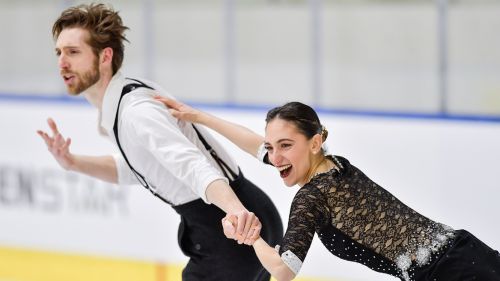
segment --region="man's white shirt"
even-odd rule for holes
[[[154,88],[154,91],[144,87],[137,88],[124,96],[121,101],[118,118],[118,133],[121,146],[127,158],[134,169],[144,176],[154,192],[174,205],[180,205],[201,198],[208,203],[205,192],[209,184],[218,179],[226,180],[217,164],[199,139],[191,123],[178,120],[172,116],[163,104],[153,99],[154,94],[173,98],[158,85],[149,81],[141,80],[147,85]],[[103,99],[100,124],[106,131],[112,142],[116,144],[113,129],[118,103],[123,87],[127,84],[138,82],[124,78],[119,71],[113,77],[108,86]],[[201,125],[196,127],[218,155],[233,171],[238,172],[238,167],[236,163],[215,139]],[[116,164],[119,184],[137,184],[138,181],[121,155],[113,154]]]

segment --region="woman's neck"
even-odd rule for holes
[[[336,167],[334,163],[324,155],[319,156],[321,157],[315,164],[311,165],[311,168],[306,177],[307,181],[304,183],[308,183],[315,175],[326,172]]]

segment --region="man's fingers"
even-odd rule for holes
[[[249,231],[246,237],[246,239],[254,240],[258,238],[260,236],[260,232],[262,225],[258,218],[258,217],[255,216],[253,220],[253,222]]]
[[[238,215],[237,234],[241,235],[243,232],[246,224],[247,216],[248,215],[247,212],[243,212]]]
[[[255,231],[254,227],[253,229],[252,227],[248,232],[247,237],[246,235],[245,241],[249,240],[254,235]]]
[[[57,126],[55,122],[52,118],[48,118],[47,121],[47,122],[49,126],[52,131],[53,135],[55,135],[59,133],[58,130]]]
[[[227,215],[226,218],[226,219],[230,221],[233,225],[234,227],[238,222],[238,217],[236,215],[232,214],[231,215]]]
[[[37,131],[38,135],[40,135],[45,142],[48,147],[50,147],[52,144],[52,139],[44,132],[39,130]]]
[[[235,230],[234,226],[230,221],[225,218],[223,220],[222,218],[223,231],[227,238],[234,239],[235,234]]]
[[[259,233],[262,225],[258,217],[256,216],[255,215],[251,225],[250,230],[246,238],[251,238],[253,236],[255,232]]]
[[[234,228],[233,224],[229,221],[227,220],[223,220],[223,224],[226,229],[231,230],[234,232]]]
[[[254,222],[254,218],[255,220],[256,218],[254,214],[255,213],[249,212],[246,221],[245,226],[243,232],[244,233],[241,233],[244,238],[248,237],[248,233],[252,226]]]
[[[47,142],[47,138],[46,133],[40,130],[37,130],[37,134],[45,141]]]
[[[65,143],[64,144],[64,139],[61,134],[57,133],[54,138],[54,146],[58,148],[58,149],[63,147]]]
[[[61,149],[63,149],[63,150],[67,151],[71,143],[71,138],[67,137],[69,138],[67,138],[65,143]]]
[[[256,226],[253,230],[252,236],[248,239],[252,240],[256,240],[260,235],[261,226]]]
[[[254,221],[255,217],[254,213],[246,211],[241,213],[238,222],[238,233],[237,237],[238,239],[238,243],[240,244],[244,243],[248,235],[248,233]]]

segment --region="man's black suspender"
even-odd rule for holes
[[[219,166],[225,177],[229,179],[230,181],[235,180],[238,176],[235,172],[231,170],[227,164],[218,156],[216,152],[206,141],[194,124],[192,124],[192,126],[197,134],[198,137],[203,144],[207,151],[208,151]]]
[[[135,83],[128,84],[123,87],[117,106],[115,120],[113,128],[114,133],[117,145],[126,162],[138,180],[144,187],[152,192],[156,196],[166,203],[173,205],[169,201],[157,194],[155,188],[151,188],[144,177],[136,170],[133,167],[128,160],[122,148],[119,140],[118,131],[118,122],[119,110],[120,106],[123,96],[136,89],[137,88],[144,87],[149,89],[154,90],[153,88],[136,79],[126,78],[137,82]],[[231,180],[235,180],[238,176],[235,172],[231,170],[227,164],[221,159],[218,156],[214,149],[209,145],[201,134],[198,130],[193,123],[193,127],[198,137],[203,144],[206,149],[210,153],[221,169],[225,177]]]

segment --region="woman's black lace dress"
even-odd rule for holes
[[[309,250],[314,234],[317,233],[321,241],[330,252],[343,259],[360,263],[376,271],[389,274],[404,280],[414,280],[415,269],[427,265],[449,247],[456,232],[449,227],[426,218],[404,204],[387,191],[372,181],[346,159],[338,156],[329,156],[338,168],[315,176],[297,192],[292,203],[287,230],[279,249],[283,261],[297,274]]]

